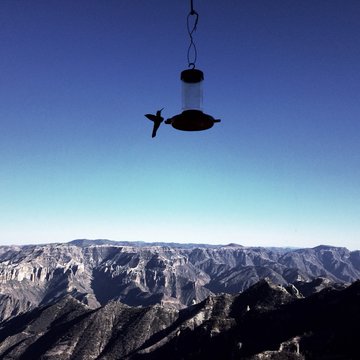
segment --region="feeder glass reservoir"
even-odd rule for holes
[[[181,72],[182,90],[182,113],[181,113],[170,118],[165,121],[166,124],[171,124],[175,129],[185,131],[199,131],[206,130],[212,127],[215,122],[220,122],[220,119],[215,119],[211,116],[203,113],[202,108],[203,96],[202,83],[204,79],[204,75],[202,71],[197,69],[189,69]]]
[[[185,70],[181,72],[182,89],[182,111],[193,110],[197,110],[202,111],[203,99],[203,94],[202,83],[204,79],[203,71],[194,69],[188,69],[190,70]]]

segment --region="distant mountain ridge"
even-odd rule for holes
[[[156,242],[134,241],[108,240],[110,239],[96,239],[92,240],[88,239],[76,239],[68,242],[67,244],[75,245],[80,246],[112,245],[119,246],[128,246],[149,247],[158,246],[163,247],[178,248],[182,249],[201,248],[215,248],[232,247],[245,248],[245,246],[236,243],[220,244],[193,243],[187,243],[165,242]],[[278,247],[271,246],[267,247],[250,247],[253,248],[262,248],[281,251],[290,251],[295,250],[300,248],[296,247]],[[321,245],[319,246],[332,247],[327,245]]]
[[[180,309],[202,301],[211,295],[223,293],[236,294],[245,290],[260,280],[266,278],[276,284],[285,285],[297,283],[311,284],[312,280],[320,277],[332,283],[348,284],[360,278],[360,251],[350,251],[345,248],[326,246],[320,246],[309,249],[294,249],[247,247],[231,244],[227,246],[217,245],[128,242],[119,242],[108,240],[76,240],[69,243],[19,246],[0,246],[0,321],[20,314],[38,306],[54,303],[68,294],[93,309],[105,305],[111,301],[118,301],[131,306],[144,306],[161,304]],[[319,285],[303,287],[308,294],[312,288],[322,288],[327,286],[324,281]]]
[[[226,245],[203,244],[197,243],[185,243],[163,242],[156,242],[134,241],[123,241],[103,239],[97,239],[93,240],[85,239],[76,239],[67,243],[69,244],[83,247],[86,246],[106,245],[125,246],[148,247],[160,246],[160,247],[183,248],[195,248],[199,247],[208,248],[217,248],[221,247],[228,246],[242,247],[242,245],[235,244],[233,243]]]

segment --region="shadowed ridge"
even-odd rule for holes
[[[42,354],[54,344],[60,334],[66,329],[79,321],[82,316],[86,316],[90,310],[86,306],[75,299],[71,296],[67,295],[54,304],[39,307],[27,313],[18,316],[4,323],[0,332],[0,337],[1,349],[7,346],[7,350],[0,356],[4,357],[6,353],[9,358],[24,359],[39,359]]]

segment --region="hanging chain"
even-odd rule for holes
[[[199,15],[194,9],[193,4],[193,0],[190,0],[190,5],[191,9],[187,17],[187,28],[190,39],[190,42],[187,53],[188,67],[195,68],[195,66],[197,58],[197,51],[196,46],[194,42],[193,35],[196,30],[198,22],[199,16]]]

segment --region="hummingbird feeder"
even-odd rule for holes
[[[202,108],[203,96],[202,84],[204,79],[204,73],[200,70],[195,68],[197,56],[197,50],[194,42],[193,35],[197,27],[199,15],[194,9],[193,4],[193,0],[190,0],[191,9],[187,17],[187,28],[190,39],[190,44],[187,51],[188,69],[182,71],[180,77],[182,84],[182,112],[166,120],[164,124],[171,124],[175,129],[185,131],[200,131],[209,129],[216,123],[222,121],[218,119],[215,119],[210,115],[204,113]],[[154,123],[153,128],[152,137],[155,137],[158,129],[164,119],[161,115],[162,108],[156,112],[156,115],[152,114],[145,114],[146,117]]]
[[[206,130],[212,127],[216,122],[220,122],[220,119],[215,119],[211,116],[204,113],[202,108],[203,98],[203,91],[202,87],[204,78],[204,73],[200,70],[195,68],[195,65],[197,57],[197,50],[193,38],[193,33],[196,31],[199,15],[193,8],[193,0],[191,0],[191,9],[187,17],[187,28],[190,39],[190,43],[187,54],[188,66],[190,69],[182,70],[180,77],[182,84],[182,112],[165,121],[166,124],[171,124],[176,130],[191,131],[197,131]],[[191,27],[191,19],[193,16],[193,23]],[[191,59],[191,55],[193,55],[193,59]]]

